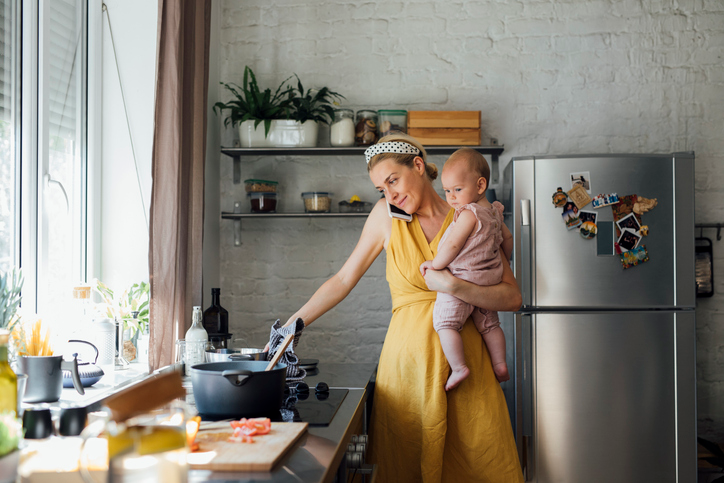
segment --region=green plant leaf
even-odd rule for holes
[[[711,481],[710,483],[724,483],[724,476],[723,476]]]

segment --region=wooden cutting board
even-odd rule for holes
[[[278,423],[274,422],[269,434],[254,437],[254,443],[234,443],[226,441],[234,430],[226,423],[226,429],[217,425],[212,429],[202,429],[197,435],[196,440],[199,444],[199,450],[188,455],[188,463],[191,469],[200,469],[218,471],[270,471],[287,451],[307,430],[308,423]]]

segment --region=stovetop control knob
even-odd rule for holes
[[[364,458],[362,452],[349,452],[349,450],[346,454],[346,464],[347,468],[357,468],[357,469],[361,468],[364,463]]]

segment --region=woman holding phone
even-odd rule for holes
[[[432,182],[437,176],[437,167],[426,162],[426,152],[418,140],[403,134],[390,134],[366,150],[365,155],[371,180],[385,198],[377,203],[368,217],[357,245],[341,269],[318,289],[308,302],[291,317],[286,326],[301,318],[307,326],[344,299],[383,250],[387,253],[387,274],[393,305],[392,316],[379,361],[371,422],[370,445],[373,462],[379,465],[379,482],[461,482],[515,482],[523,480],[504,396],[493,372],[490,357],[472,321],[468,319],[461,332],[467,362],[477,369],[454,390],[447,392],[443,388],[450,370],[432,324],[432,314],[437,292],[447,293],[473,305],[499,311],[515,311],[521,306],[521,296],[507,260],[503,260],[504,273],[500,285],[478,286],[453,277],[447,270],[438,271],[428,270],[424,279],[419,270],[420,263],[434,258],[440,239],[453,218],[454,210],[435,191]],[[405,216],[393,212],[393,207],[399,208]]]

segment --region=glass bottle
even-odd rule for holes
[[[220,288],[211,288],[212,298],[212,305],[206,309],[203,314],[203,326],[209,337],[217,348],[226,348],[226,335],[229,331],[228,324],[228,311],[220,305]]]
[[[187,368],[197,364],[205,363],[205,351],[208,340],[208,335],[202,324],[202,314],[200,306],[193,306],[192,325],[185,335],[185,352],[186,356],[185,363]]]
[[[334,119],[330,127],[330,145],[333,147],[343,147],[354,146],[355,142],[355,134],[354,111],[350,109],[334,109]]]
[[[13,411],[11,412],[15,414],[18,406],[17,401],[17,378],[10,366],[8,362],[8,357],[9,331],[0,328],[0,413]]]

